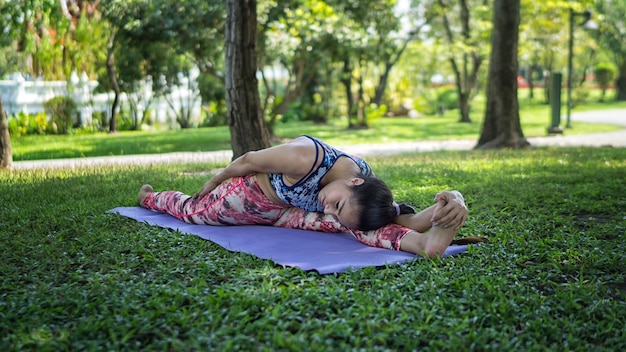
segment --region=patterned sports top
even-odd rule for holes
[[[314,212],[323,212],[323,208],[322,203],[318,200],[318,196],[321,189],[321,180],[328,172],[339,158],[343,156],[350,158],[360,167],[362,173],[366,175],[371,175],[372,171],[370,167],[363,159],[349,155],[313,137],[304,135],[315,143],[316,151],[316,158],[314,163],[308,173],[301,179],[293,185],[289,186],[284,183],[283,177],[283,173],[269,173],[268,175],[272,186],[279,198],[285,203],[304,210]],[[315,166],[320,158],[322,158],[320,165],[315,170]]]

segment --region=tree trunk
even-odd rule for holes
[[[390,61],[385,63],[385,68],[384,72],[380,76],[378,85],[375,88],[375,92],[373,100],[372,98],[372,103],[376,105],[376,106],[380,106],[382,103],[385,91],[388,84],[389,75],[393,65]]]
[[[226,99],[228,110],[228,120],[234,159],[250,151],[263,149],[271,146],[269,132],[263,117],[258,90],[256,48],[257,33],[256,0],[227,0],[227,16],[225,34],[225,71]]]
[[[616,81],[616,100],[619,101],[626,101],[626,57],[623,62],[621,66],[620,64],[619,71],[619,75]]]
[[[534,99],[534,82],[533,77],[534,67],[536,67],[536,65],[533,61],[533,64],[530,65],[528,69],[528,77],[527,77],[529,92],[529,99],[532,100]]]
[[[114,100],[112,104],[111,111],[111,115],[109,123],[109,132],[113,133],[117,132],[118,128],[117,123],[117,112],[119,103],[120,91],[119,85],[117,79],[117,75],[115,67],[114,50],[115,37],[116,35],[115,30],[112,30],[107,45],[107,59],[106,63],[107,71],[111,86],[114,92]]]
[[[344,87],[346,95],[347,106],[348,124],[348,128],[352,128],[352,118],[357,115],[355,105],[354,96],[352,92],[352,68],[350,64],[350,59],[347,54],[344,58],[342,73],[340,80]]]
[[[459,108],[461,116],[461,118],[458,122],[465,123],[470,123],[472,122],[470,118],[470,98],[471,92],[466,90],[464,91],[459,92]]]
[[[385,58],[385,68],[384,72],[380,76],[379,82],[375,89],[375,94],[372,102],[378,106],[382,105],[384,94],[386,90],[390,73],[395,64],[398,62],[409,43],[411,41],[415,38],[421,29],[421,25],[418,28],[410,32],[408,37],[403,42],[399,49],[395,52]]]
[[[472,90],[476,88],[479,70],[482,63],[482,59],[477,51],[463,53],[461,63],[457,62],[456,58],[452,54],[448,59],[454,72],[456,85],[458,96],[458,105],[461,117],[459,122],[464,123],[472,123],[469,114],[472,95]],[[466,0],[459,0],[460,9],[461,33],[463,44],[470,46],[476,46],[471,40],[470,19],[470,13],[468,4]],[[455,41],[455,36],[447,14],[445,12],[442,17],[448,44],[453,45]],[[443,0],[439,0],[438,3],[443,8],[447,7]]]
[[[2,102],[2,98],[0,96],[0,169],[6,169],[10,170],[12,167],[12,152],[10,139],[10,135],[8,127],[8,120],[7,120]]]
[[[483,149],[492,148],[522,148],[530,145],[524,136],[520,124],[517,94],[517,79],[518,63],[517,58],[520,15],[520,0],[495,0],[494,7],[492,41],[492,48],[489,72],[486,113],[480,138],[475,148]]]

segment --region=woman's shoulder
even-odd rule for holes
[[[302,152],[306,153],[308,151],[314,153],[316,149],[316,140],[312,137],[307,136],[303,135],[298,137],[297,137],[286,143],[284,145],[294,149],[298,151],[298,152]]]

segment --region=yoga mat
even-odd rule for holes
[[[381,266],[405,262],[420,257],[406,252],[371,247],[357,241],[352,235],[345,233],[327,233],[256,225],[240,226],[213,226],[188,224],[169,215],[156,212],[140,207],[118,207],[109,211],[147,224],[180,231],[181,233],[195,235],[218,244],[227,250],[251,254],[260,258],[271,260],[278,264],[293,267],[298,267],[305,271],[315,270],[321,274],[336,273],[351,269],[356,269],[372,266]],[[446,249],[444,256],[459,254],[467,250],[467,245],[451,245]]]

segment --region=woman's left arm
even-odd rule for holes
[[[464,225],[468,215],[468,210],[465,204],[464,199],[460,192],[456,191],[444,191],[439,193],[435,197],[435,204],[415,214],[403,214],[396,217],[394,221],[396,223],[422,233],[434,226],[442,226],[445,228],[452,227],[457,230]]]

